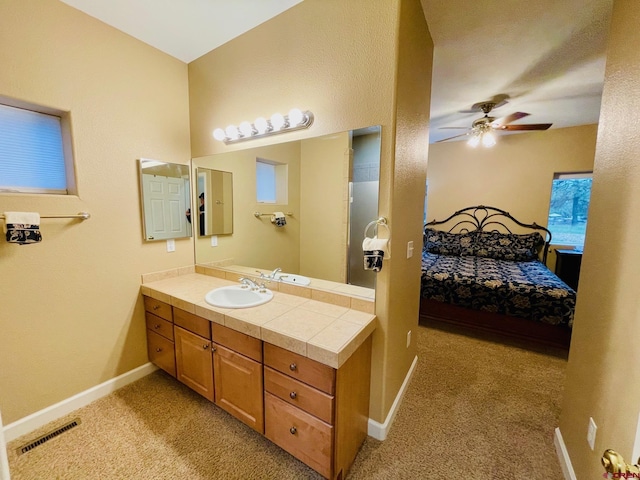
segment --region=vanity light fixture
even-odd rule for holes
[[[288,132],[308,128],[313,123],[314,117],[311,111],[302,111],[294,107],[286,116],[279,113],[273,114],[269,120],[262,117],[257,118],[252,125],[249,121],[242,122],[239,126],[229,125],[225,129],[219,128],[215,129],[213,133],[214,138],[227,144],[263,137],[275,134]]]

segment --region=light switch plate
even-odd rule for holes
[[[173,239],[168,239],[167,242],[167,252],[174,252],[175,250],[175,240]]]
[[[211,246],[214,247],[218,246],[218,240],[216,235],[212,235],[214,236],[211,236]]]
[[[409,241],[407,244],[407,259],[412,257],[413,256],[414,248],[413,244],[414,245],[413,241]]]

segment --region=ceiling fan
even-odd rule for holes
[[[499,107],[507,103],[505,99],[498,103],[489,101],[485,102],[480,102],[473,105],[471,111],[483,111],[484,117],[474,120],[471,127],[440,127],[444,129],[467,129],[467,132],[440,140],[436,143],[447,141],[456,138],[464,136],[470,136],[468,143],[470,146],[475,147],[481,144],[486,147],[492,147],[496,142],[493,131],[509,131],[546,130],[552,125],[551,123],[537,124],[525,124],[509,125],[513,122],[531,114],[523,112],[515,112],[504,117],[496,118],[488,115],[494,108]]]

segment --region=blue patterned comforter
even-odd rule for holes
[[[520,262],[473,256],[454,256],[422,252],[422,280],[421,293],[422,297],[473,309],[505,314],[555,325],[572,326],[575,305],[576,293],[539,261],[528,261]]]

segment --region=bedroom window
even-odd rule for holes
[[[552,243],[558,245],[575,246],[579,248],[583,248],[586,229],[592,182],[592,172],[583,172],[581,173],[556,173],[553,180],[548,221],[548,228],[552,233]]]
[[[0,98],[0,114],[0,192],[40,194],[70,194],[74,189],[74,177],[70,138],[69,117],[68,113],[15,101]]]

